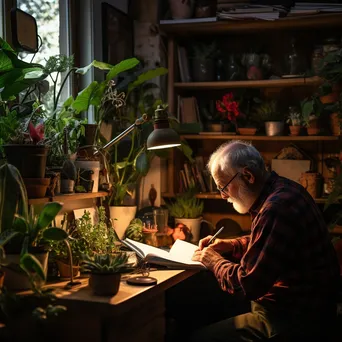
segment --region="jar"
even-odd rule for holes
[[[323,47],[319,45],[318,45],[314,47],[311,58],[311,67],[314,73],[314,75],[318,75],[320,70],[321,62],[323,59],[324,55],[323,51]]]

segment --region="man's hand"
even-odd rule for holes
[[[232,244],[230,239],[222,239],[216,238],[213,243],[210,244],[210,248],[211,248],[218,253],[222,254],[225,253],[232,253],[234,248],[233,244]],[[208,244],[212,236],[210,235],[199,241],[199,250],[203,250],[206,247],[208,247]]]
[[[223,259],[223,257],[218,253],[210,246],[211,247],[205,247],[204,249],[200,250],[201,249],[196,250],[192,258],[192,260],[197,261],[199,261],[205,265],[209,270],[213,271],[215,265],[218,261]]]

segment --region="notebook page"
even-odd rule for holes
[[[149,254],[163,258],[169,259],[170,256],[168,252],[159,248],[135,241],[128,238],[124,239],[127,240],[130,245],[133,246],[137,247],[140,251],[142,251],[145,257]]]
[[[198,248],[198,246],[178,239],[179,240],[176,240],[171,249],[169,253],[169,259],[172,260],[187,264],[198,265],[202,265],[202,263],[196,261],[192,261],[191,259],[194,253]]]

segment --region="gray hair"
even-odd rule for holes
[[[262,173],[265,171],[265,166],[264,161],[261,155],[257,149],[249,143],[243,141],[235,140],[222,145],[211,155],[207,166],[210,172],[214,178],[218,178],[218,170],[222,173],[227,175],[231,175],[231,172],[236,172],[241,171],[242,168],[247,167],[252,171]]]

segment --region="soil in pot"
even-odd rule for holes
[[[119,273],[115,273],[111,274],[91,274],[89,280],[89,285],[92,289],[92,290],[95,295],[108,296],[112,296],[116,295],[118,291],[120,286],[121,274]]]
[[[8,163],[12,164],[18,169],[20,173],[23,178],[44,178],[45,176],[48,147],[40,145],[10,144],[3,146]]]

